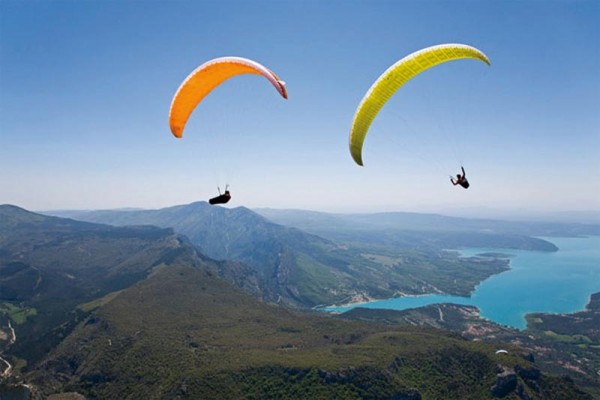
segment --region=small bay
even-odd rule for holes
[[[482,317],[498,323],[521,329],[526,327],[525,314],[534,312],[555,313],[569,313],[582,310],[589,301],[591,293],[600,292],[600,235],[581,238],[543,238],[553,243],[560,249],[555,253],[507,249],[471,248],[459,250],[462,257],[468,257],[486,253],[503,254],[510,258],[510,270],[493,276],[480,283],[476,288],[471,297],[465,297],[437,294],[401,297],[339,307],[327,307],[322,309],[333,312],[344,312],[356,307],[402,310],[440,303],[450,303],[475,306],[480,309]]]

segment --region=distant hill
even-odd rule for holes
[[[541,242],[513,240],[518,237],[527,238],[536,237],[600,235],[600,223],[527,222],[495,220],[489,219],[465,218],[450,217],[442,215],[399,212],[364,214],[338,214],[299,210],[263,209],[253,210],[276,223],[298,228],[308,232],[332,239],[355,239],[360,240],[376,232],[389,235],[403,233],[405,237],[411,236],[417,238],[426,236],[439,245],[446,243],[456,246],[475,247],[480,245],[474,241],[488,242],[487,247],[497,247],[506,246],[510,248],[552,250],[548,245],[544,246]],[[449,243],[450,235],[454,235]]]
[[[297,229],[274,224],[263,217],[243,207],[232,209],[211,206],[205,202],[197,202],[191,204],[155,210],[131,211],[109,211],[86,212],[78,214],[70,213],[71,217],[87,221],[117,225],[153,225],[163,227],[171,227],[188,238],[204,254],[212,258],[222,260],[234,260],[250,265],[261,279],[265,288],[265,298],[271,301],[283,301],[298,305],[313,305],[318,303],[315,297],[327,298],[326,294],[315,296],[297,288],[297,274],[301,274],[309,264],[317,266],[323,265],[323,258],[329,258],[327,253],[337,247],[333,242],[305,233]],[[333,268],[323,266],[320,277],[311,280],[310,272],[304,273],[302,285],[316,294],[320,287],[322,277],[331,281],[344,280],[344,273]]]
[[[74,326],[68,324],[73,320],[76,305],[124,289],[148,276],[157,266],[170,264],[175,261],[196,267],[210,268],[227,279],[254,293],[260,293],[260,288],[249,269],[239,264],[214,262],[198,252],[185,237],[175,234],[173,230],[148,226],[132,227],[115,227],[40,215],[11,205],[0,205],[0,315],[7,314],[17,323],[18,339],[12,349],[15,355],[32,361],[43,354],[66,332]]]
[[[97,309],[83,322],[25,378],[45,395],[58,392],[78,392],[90,398],[188,398],[281,399],[286,398],[361,399],[417,399],[426,398],[483,399],[496,392],[516,398],[518,392],[540,398],[590,399],[567,379],[545,376],[519,355],[496,355],[494,346],[465,340],[441,331],[394,327],[340,320],[329,317],[294,313],[276,306],[264,304],[237,290],[208,272],[182,265],[160,268],[145,280],[123,291]],[[521,371],[537,371],[534,380],[515,372],[515,368]],[[503,384],[506,375],[514,380],[514,384]]]
[[[66,216],[84,221],[122,226],[129,225],[150,225],[175,228],[177,232],[186,236],[205,254],[216,259],[227,259],[243,261],[260,271],[265,268],[268,275],[273,271],[267,269],[278,262],[276,253],[280,251],[284,242],[292,243],[296,247],[301,248],[316,242],[321,245],[331,245],[326,240],[301,232],[297,229],[289,228],[273,223],[244,207],[230,209],[212,206],[205,202],[196,202],[186,205],[174,206],[156,210],[110,210],[75,212],[71,211],[65,212]]]
[[[211,206],[204,201],[190,204],[154,210],[134,211],[106,211],[68,213],[71,217],[87,221],[119,225],[135,225],[146,224],[173,228],[176,232],[187,236],[204,254],[217,259],[231,259],[251,266],[259,276],[265,300],[307,307],[324,304],[342,303],[373,298],[387,298],[404,293],[415,294],[442,292],[467,296],[481,280],[508,268],[507,260],[469,260],[441,250],[457,246],[461,243],[452,232],[443,232],[435,238],[430,233],[408,234],[369,232],[358,241],[343,236],[355,234],[342,223],[331,222],[330,229],[339,232],[340,237],[332,240],[295,228],[277,224],[244,207],[230,209]],[[509,247],[538,249],[551,251],[557,249],[551,243],[529,237],[510,235],[483,235],[477,233],[468,233],[472,245],[505,244]],[[354,243],[349,245],[345,239]]]

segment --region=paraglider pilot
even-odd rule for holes
[[[209,202],[211,205],[220,204],[224,204],[228,202],[231,198],[231,195],[227,185],[223,194],[221,194],[220,189],[218,186],[219,196],[210,199]]]
[[[453,185],[460,185],[465,189],[469,188],[470,185],[467,179],[466,180],[465,171],[464,169],[461,165],[462,175],[457,173],[455,181],[451,176],[450,179]]]

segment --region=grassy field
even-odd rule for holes
[[[27,318],[33,316],[37,315],[37,311],[35,308],[23,307],[7,302],[2,302],[0,305],[0,313],[9,317],[15,324],[20,325],[26,322]]]

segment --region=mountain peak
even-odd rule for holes
[[[18,226],[43,223],[58,218],[35,213],[14,205],[4,204],[0,206],[0,231],[4,229],[12,229]]]

